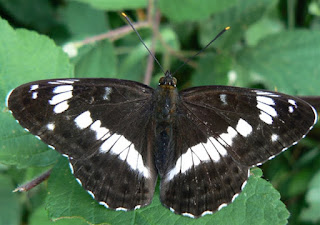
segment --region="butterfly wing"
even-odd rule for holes
[[[136,82],[111,79],[62,79],[60,80],[44,80],[25,84],[13,90],[8,99],[8,106],[14,116],[21,125],[52,147],[69,158],[71,169],[80,184],[101,204],[114,209],[132,209],[149,204],[152,198],[157,176],[153,160],[151,146],[147,140],[152,140],[146,131],[151,129],[152,124],[148,113],[152,107],[151,97],[154,89]]]
[[[218,86],[208,86],[191,88],[180,92],[179,110],[175,127],[175,143],[182,143],[174,147],[176,154],[172,155],[173,159],[161,181],[161,199],[164,204],[178,213],[193,217],[197,217],[219,209],[232,201],[243,188],[248,177],[248,169],[253,166],[261,164],[295,144],[308,133],[317,120],[317,115],[312,106],[300,99],[280,93],[242,88]]]

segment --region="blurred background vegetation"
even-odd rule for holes
[[[201,85],[228,85],[275,90],[293,95],[320,95],[320,0],[231,0],[227,1],[211,0],[161,0],[157,1],[133,0],[0,0],[0,15],[2,19],[0,27],[0,92],[3,103],[8,90],[28,81],[58,77],[92,77],[119,78],[140,81],[155,87],[163,73],[158,65],[153,61],[133,31],[127,24],[120,12],[126,12],[146,43],[159,60],[164,70],[170,69],[174,72],[187,59],[199,51],[223,29],[228,26],[232,27],[198,57],[191,58],[190,62],[175,73],[180,89]],[[48,194],[46,182],[27,193],[10,194],[14,188],[53,166],[60,156],[54,153],[47,153],[47,147],[34,140],[25,145],[21,138],[13,141],[6,128],[7,120],[13,120],[8,114],[4,105],[1,105],[0,130],[0,222],[7,221],[3,224],[50,224],[44,208],[45,199]],[[262,166],[264,177],[281,193],[281,199],[285,204],[290,213],[289,224],[320,224],[320,129],[319,124],[297,145]],[[19,148],[34,151],[36,147],[46,154],[31,160],[15,150]],[[39,42],[43,38],[19,28],[39,33],[51,39],[69,55],[69,59],[55,47],[53,43]],[[23,139],[26,134],[17,127],[13,128]],[[57,58],[65,62],[55,66]],[[77,220],[74,224],[87,224],[82,220]],[[5,19],[17,31],[11,30]],[[37,58],[38,51],[45,56]],[[54,224],[70,224],[60,221]]]

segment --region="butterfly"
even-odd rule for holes
[[[150,204],[158,177],[160,178],[160,199],[163,205],[178,214],[195,218],[211,213],[222,208],[235,199],[247,183],[250,168],[261,164],[295,144],[309,132],[317,121],[317,112],[311,105],[299,98],[276,92],[227,86],[201,86],[178,91],[176,78],[168,71],[160,80],[156,89],[137,82],[126,80],[97,78],[41,80],[21,85],[8,94],[7,106],[21,126],[69,159],[70,168],[77,180],[102,206],[117,210],[133,210]]]

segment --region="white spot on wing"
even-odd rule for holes
[[[93,122],[92,118],[91,117],[91,113],[88,111],[86,111],[82,113],[74,119],[74,121],[77,127],[81,129],[84,129],[90,126]]]
[[[38,97],[38,92],[33,92],[32,95],[32,99],[37,99]]]
[[[30,87],[30,91],[33,91],[39,88],[39,85],[31,85]]]
[[[56,105],[55,106],[53,110],[56,114],[62,113],[63,112],[69,108],[69,103],[68,105],[67,101],[63,101],[65,102],[62,102]]]
[[[195,218],[195,216],[190,213],[184,212],[186,213],[182,213],[183,216],[186,216],[191,218]]]
[[[274,122],[273,121],[272,116],[271,116],[268,114],[262,111],[261,110],[259,117],[262,121],[270,125]]]
[[[270,115],[270,116],[275,117],[278,115],[275,109],[275,108],[272,107],[272,106],[259,102],[257,102],[257,108],[258,108],[262,111]]]
[[[77,81],[80,81],[77,79],[68,79],[64,80],[61,80],[49,81],[48,84],[60,85],[63,84],[72,84]]]
[[[59,86],[58,86],[53,89],[53,93],[58,93],[69,92],[73,90],[73,86],[71,85],[61,85]]]
[[[247,181],[243,181],[245,182],[241,185],[241,189],[242,191],[245,187],[247,183]]]
[[[211,211],[205,211],[201,214],[201,216],[210,215],[208,214],[213,214],[213,212]]]
[[[54,123],[48,123],[47,125],[47,129],[53,131],[55,127]]]
[[[71,98],[72,98],[73,94],[72,95],[72,91],[67,91],[69,92],[64,92],[53,96],[51,100],[49,100],[50,105],[55,105],[59,103],[67,100]]]
[[[254,90],[252,91],[256,92],[257,95],[262,95],[272,97],[280,97],[280,96],[274,93],[268,92],[266,91]]]
[[[289,106],[288,109],[289,113],[293,113],[294,109],[294,107],[293,106]]]
[[[76,180],[79,184],[80,185],[82,186],[82,181],[81,183],[80,179],[76,178]]]
[[[80,81],[77,79],[66,79],[64,80],[57,80],[57,82],[59,82],[63,84],[72,84],[77,81]]]
[[[240,118],[237,125],[236,124],[236,129],[242,136],[246,137],[252,133],[252,129],[253,130],[251,125],[247,122],[241,118]]]
[[[207,151],[206,152],[205,144],[201,143],[200,143],[187,150],[189,151],[190,149],[193,155],[194,166],[196,166],[200,164],[200,161],[209,161],[210,159],[210,157]],[[206,145],[208,143],[207,141]]]
[[[106,141],[105,139],[104,143],[100,146],[99,152],[103,154],[104,153],[106,153],[110,151],[112,147],[117,141],[120,137],[120,135],[116,134],[111,135]]]
[[[212,161],[217,162],[220,160],[220,157],[217,147],[214,145],[212,140],[214,139],[215,142],[217,142],[214,138],[210,137],[207,141],[208,142],[203,144],[206,150],[206,153],[209,154],[210,157]]]
[[[220,94],[219,98],[220,96],[220,100],[223,104],[224,105],[228,105],[227,101],[226,98],[227,100],[227,95],[225,94]]]
[[[138,151],[135,150],[133,145],[130,145],[129,149],[128,147],[128,152],[126,160],[129,165],[130,165],[133,170],[138,170],[136,169],[140,170],[141,169],[143,173],[144,172],[143,170],[144,168],[139,168],[138,165],[139,165],[138,160],[141,160],[142,164],[143,164],[142,156],[140,155]]]
[[[110,153],[116,155],[118,155],[122,153],[122,151],[123,151],[131,145],[132,143],[129,141],[123,136],[122,136],[115,134],[113,135],[119,136],[121,137],[116,141],[111,149]]]
[[[275,105],[275,103],[273,99],[269,97],[263,96],[258,96],[256,97],[257,101],[258,101],[268,105]]]
[[[39,136],[35,135],[35,136],[38,140],[42,140],[41,139]]]
[[[118,155],[119,159],[126,162],[131,169],[137,171],[145,177],[149,177],[150,176],[150,172],[148,168],[144,165],[142,155],[135,149],[134,145],[123,136],[121,136],[117,134],[114,134],[106,140],[104,142],[100,147],[99,152],[103,154],[108,152],[109,153],[114,155]]]
[[[69,163],[69,167],[72,174],[74,174],[74,170],[72,165],[73,164]],[[79,182],[78,181],[78,183],[79,183]]]
[[[99,204],[107,208],[109,208],[109,205],[106,203],[102,201],[100,201]]]
[[[106,134],[110,131],[107,128],[103,127],[101,127],[101,122],[100,120],[96,120],[90,127],[90,129],[96,132],[96,139],[98,140],[102,138],[104,138],[101,140],[103,140],[109,137],[110,135],[111,134],[107,135]]]
[[[110,87],[105,87],[105,92],[103,96],[103,99],[106,100],[110,100],[109,97],[112,92],[112,88]]]
[[[235,194],[232,198],[232,203],[239,195],[239,193]]]
[[[210,139],[209,137],[209,139],[215,147],[220,154],[220,155],[225,156],[227,155],[227,150],[223,147],[221,143],[225,143],[224,142],[221,138],[218,138],[217,140],[211,137]]]
[[[214,138],[210,137],[207,141],[206,143],[200,143],[190,148],[183,154],[178,158],[175,165],[168,173],[166,177],[167,180],[171,180],[175,176],[180,173],[185,173],[192,168],[197,166],[202,162],[210,162],[211,160],[215,162],[219,161],[221,157],[219,156],[225,156],[227,153],[226,149]]]
[[[270,160],[272,159],[275,158],[275,155],[271,156],[267,159]]]
[[[296,101],[292,99],[289,99],[288,102],[289,103],[292,105],[296,106],[297,108]]]
[[[237,135],[236,129],[235,131],[230,125],[227,129],[227,133],[222,133],[220,136],[223,141],[228,145],[231,146],[233,142],[233,137],[234,139]]]
[[[193,164],[192,155],[191,149],[189,149],[189,150],[185,152],[185,153],[180,156],[181,158],[182,156],[181,173],[184,173],[191,168]]]
[[[121,207],[119,207],[114,210],[118,211],[128,211],[128,209]]]
[[[175,166],[171,169],[167,175],[167,179],[170,180],[175,176],[180,173],[184,173],[193,167],[194,164],[193,159],[193,154],[191,148],[188,149],[188,150],[177,159]]]
[[[276,134],[272,134],[271,139],[272,143],[273,142],[277,141],[279,136]]]
[[[228,204],[224,203],[222,204],[218,207],[218,211],[227,206],[227,205]]]
[[[180,171],[182,163],[182,157],[180,156],[176,162],[176,163],[175,167],[172,168],[167,175],[166,179],[169,180],[173,179],[173,177],[179,173],[180,173]]]
[[[94,200],[95,196],[96,195],[92,194],[94,193],[88,190],[87,191],[87,192]]]

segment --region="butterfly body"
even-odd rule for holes
[[[192,217],[198,217],[220,209],[235,199],[244,187],[248,178],[250,167],[258,165],[280,153],[303,138],[317,121],[317,114],[312,106],[300,99],[287,95],[275,92],[224,86],[213,86],[195,87],[177,92],[176,79],[168,72],[161,78],[157,89],[132,81],[112,79],[65,79],[37,81],[22,85],[11,92],[8,97],[8,106],[13,115],[21,125],[69,159],[71,170],[77,180],[101,205],[118,210],[132,210],[150,204],[158,176],[161,178],[160,189],[161,202],[176,213]]]
[[[177,115],[177,105],[179,102],[179,95],[176,86],[176,82],[169,72],[167,72],[167,76],[159,82],[159,87],[154,91],[155,105],[155,110],[153,111],[153,115],[155,123],[155,132],[154,130],[155,138],[154,146],[155,152],[155,161],[158,172],[160,176],[163,176],[169,162],[172,157],[170,154],[174,153],[174,151],[170,151],[170,149],[174,149],[174,143],[172,138],[174,134],[174,128]]]

